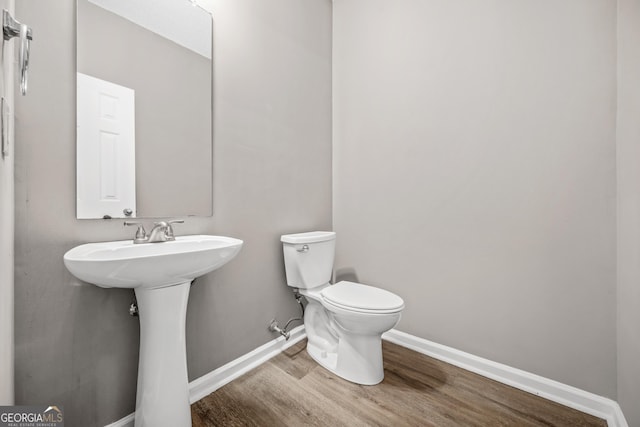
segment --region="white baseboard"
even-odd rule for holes
[[[193,381],[189,384],[190,398],[190,403],[194,403],[235,379],[265,362],[306,337],[303,324],[290,331],[290,339],[286,341],[283,336],[273,340],[205,375]]]
[[[629,427],[618,403],[610,399],[543,377],[482,358],[393,329],[383,335],[383,339],[456,366],[519,389],[606,420],[609,427]]]
[[[290,333],[290,338],[287,342],[283,337],[279,337],[205,375],[189,383],[190,403],[194,403],[249,371],[253,369],[300,341],[306,337],[303,325],[293,329]],[[134,427],[135,414],[133,413],[121,419],[104,427]]]
[[[105,426],[106,427],[134,427],[135,417],[135,413],[131,413],[125,417],[112,423]]]
[[[629,427],[618,403],[610,399],[543,377],[482,358],[393,329],[383,335],[383,339],[483,376],[606,420],[609,427]],[[209,373],[189,383],[190,403],[194,403],[278,354],[306,337],[303,325],[291,330],[291,338],[287,341],[279,337]],[[105,427],[134,427],[134,413],[129,415]]]

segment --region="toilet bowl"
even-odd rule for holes
[[[298,290],[308,301],[304,318],[304,323],[308,341],[307,350],[310,356],[323,367],[348,381],[365,385],[374,385],[382,381],[384,376],[381,340],[381,335],[395,326],[399,321],[404,305],[402,298],[386,290],[354,282],[342,281],[333,285],[329,283],[332,272],[335,249],[335,232],[309,232],[282,236],[285,260],[285,265],[288,285]]]

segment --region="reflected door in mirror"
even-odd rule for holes
[[[77,149],[78,172],[77,177],[77,213],[79,218],[89,218],[97,216],[105,218],[116,218],[124,215],[136,217],[135,168],[135,90],[77,72],[77,136],[78,140]],[[123,213],[131,211],[130,215]]]

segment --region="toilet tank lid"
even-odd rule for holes
[[[327,231],[314,231],[312,232],[306,232],[294,234],[282,235],[281,238],[281,242],[292,244],[303,244],[321,242],[325,241],[334,240],[336,233]]]

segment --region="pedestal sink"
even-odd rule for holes
[[[79,279],[106,288],[133,288],[137,298],[140,321],[140,347],[135,422],[135,427],[190,427],[191,423],[186,357],[185,334],[186,311],[191,282],[196,278],[217,269],[235,257],[244,243],[237,239],[219,236],[195,235],[176,237],[176,241],[157,243],[133,244],[132,240],[86,244],[75,247],[64,255],[64,262],[68,270]]]

